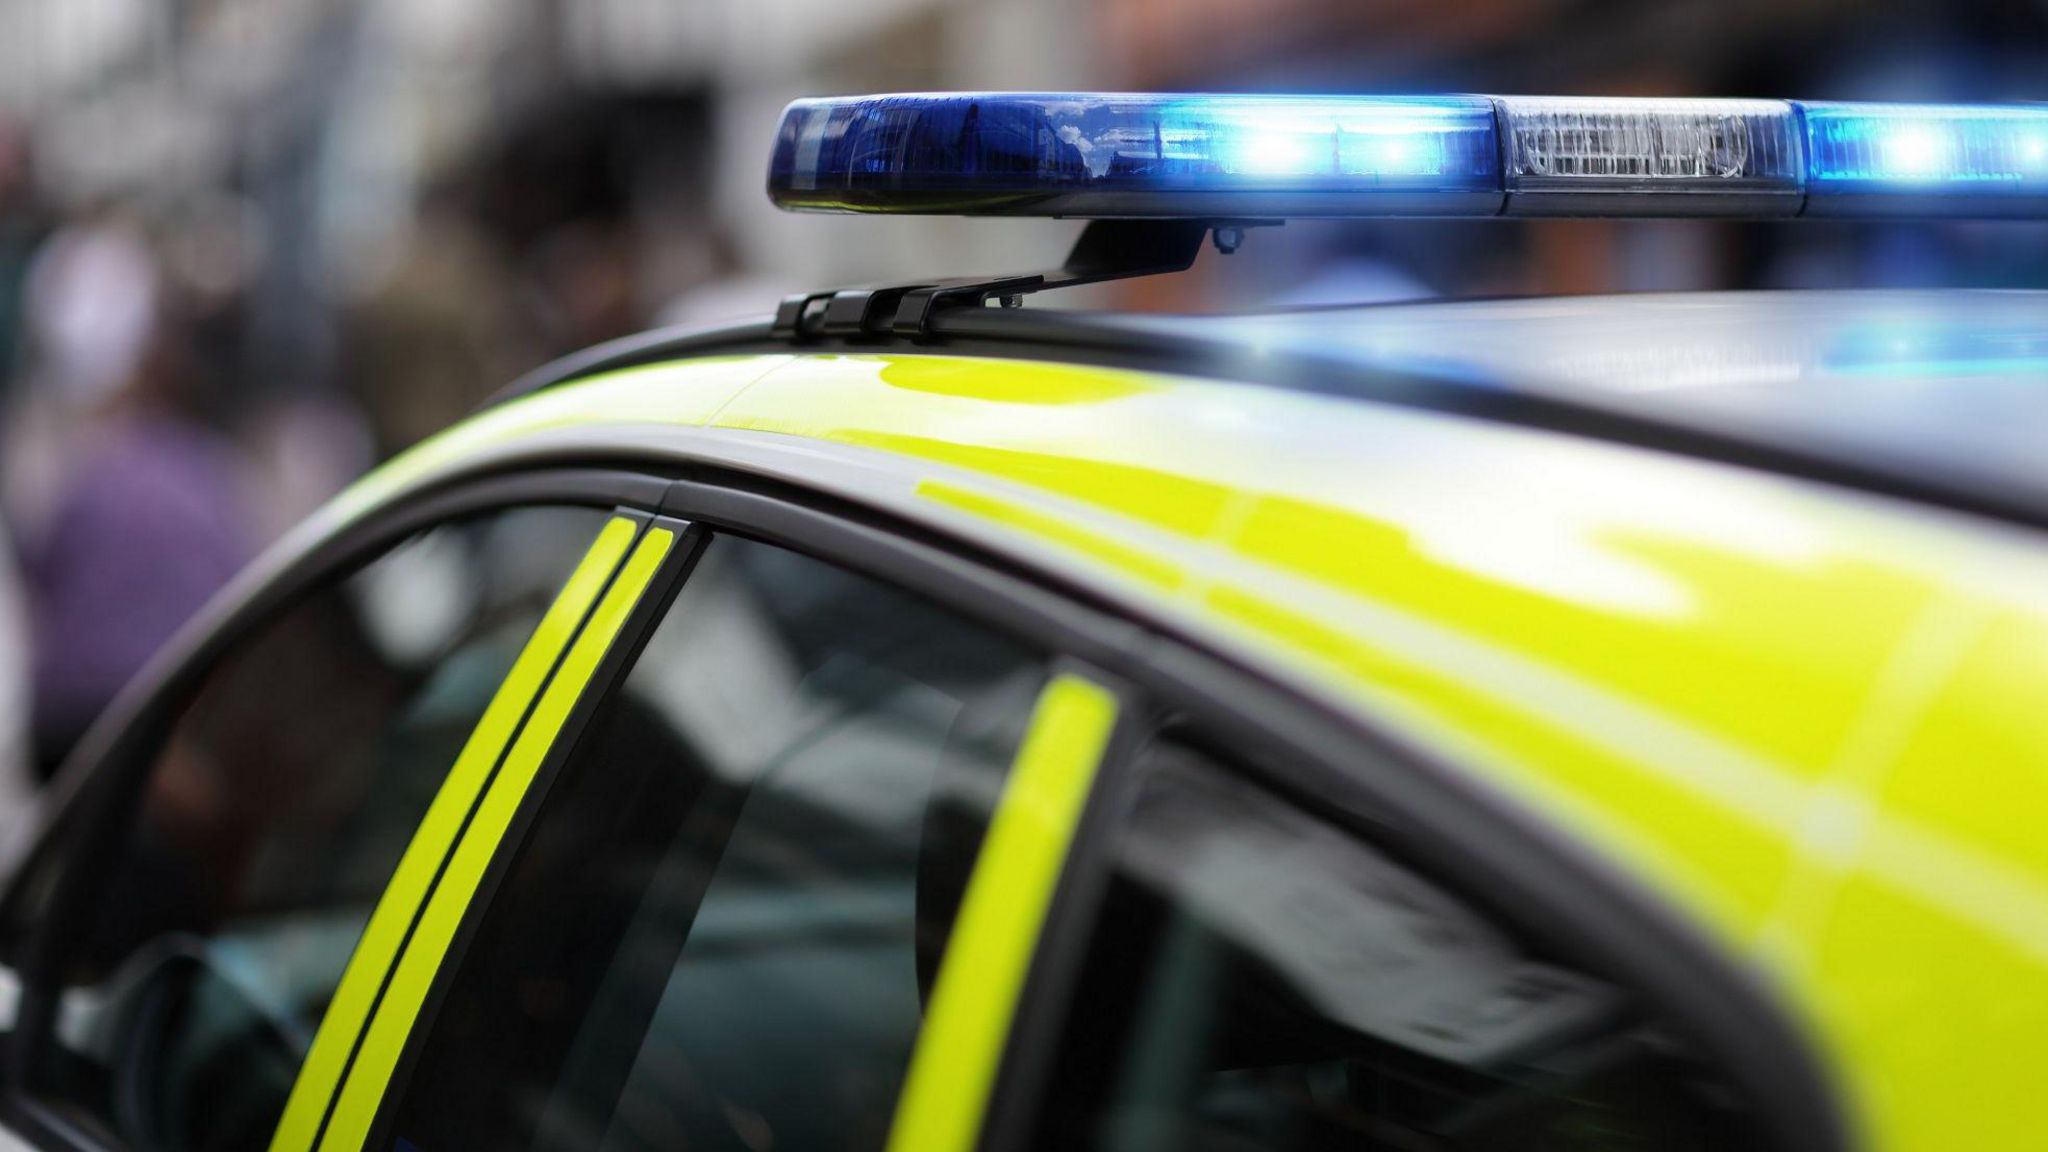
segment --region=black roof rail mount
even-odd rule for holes
[[[848,288],[791,295],[780,302],[772,330],[777,339],[801,340],[808,337],[849,338],[894,336],[920,340],[930,337],[930,319],[939,310],[966,306],[979,307],[998,297],[1008,307],[1018,306],[1023,295],[1051,289],[1181,271],[1192,265],[1204,240],[1213,230],[1219,252],[1234,253],[1248,227],[1279,225],[1278,220],[1098,219],[1089,222],[1061,267],[1041,272],[1003,276],[963,277]]]

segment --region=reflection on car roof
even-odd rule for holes
[[[1473,388],[1552,400],[1883,471],[2048,510],[2048,454],[2041,441],[2048,424],[2048,291],[1943,291],[1700,293],[1460,302],[1317,310],[1232,317],[1122,317],[1118,324],[1341,362],[1346,366],[1453,380]]]

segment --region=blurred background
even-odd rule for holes
[[[521,371],[576,348],[648,327],[764,312],[784,292],[900,274],[1028,269],[1056,261],[1079,226],[1057,222],[780,216],[761,192],[769,141],[783,103],[800,95],[927,89],[1453,91],[1984,100],[2048,97],[2048,0],[1913,3],[1853,0],[0,0],[0,779],[28,788],[177,624],[269,540],[364,469],[454,420]],[[1073,295],[1069,302],[1184,310],[1432,296],[1741,287],[2048,284],[2048,229],[1995,225],[1411,222],[1298,224],[1258,233],[1238,256],[1205,255],[1192,274]]]

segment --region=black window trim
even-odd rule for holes
[[[1119,627],[1021,583],[1014,585],[970,560],[944,551],[928,551],[906,538],[839,518],[842,514],[701,482],[673,481],[666,487],[651,524],[688,530],[655,577],[598,666],[529,785],[439,967],[363,1144],[366,1149],[389,1148],[410,1079],[469,945],[487,917],[504,878],[517,859],[535,820],[542,818],[556,779],[576,754],[583,732],[628,674],[687,583],[708,542],[721,535],[764,542],[876,580],[937,603],[1043,653],[1049,675],[1080,674],[1118,694],[1119,711],[1104,764],[1148,727],[1131,721],[1145,702],[1117,679],[1071,653],[1107,637],[1125,636]],[[1005,611],[988,612],[991,603],[1005,605]]]
[[[678,538],[593,671],[535,773],[486,868],[438,968],[389,1080],[363,1144],[366,1149],[388,1147],[400,1104],[452,983],[506,876],[518,858],[564,766],[571,760],[589,723],[631,669],[691,574],[711,534],[705,526],[655,513],[646,526],[676,531]]]
[[[1783,1150],[1838,1152],[1857,1146],[1839,1091],[1808,1036],[1761,981],[1639,880],[1446,761],[1362,717],[1294,692],[1231,657],[1178,634],[1171,622],[1102,606],[1086,591],[875,511],[750,476],[701,470],[669,487],[662,513],[773,542],[890,581],[1104,670],[1134,719],[1185,717],[1244,764],[1257,766],[1288,792],[1311,795],[1354,826],[1371,827],[1388,847],[1485,904],[1535,938],[1581,944],[1604,968],[1630,974],[1653,1002],[1682,1021],[1759,1110],[1760,1124]],[[1144,724],[1122,723],[1083,820],[1030,973],[983,1134],[982,1152],[1016,1152],[1018,1122],[1057,1024],[1034,1019],[1057,1011],[1106,869],[1117,810],[1128,797],[1130,755],[1148,736]]]
[[[412,534],[449,520],[497,509],[526,506],[577,506],[651,513],[668,485],[666,478],[620,468],[540,467],[464,477],[409,493],[265,566],[266,557],[188,622],[94,724],[61,769],[35,835],[35,851],[17,871],[15,881],[32,876],[45,855],[55,855],[54,889],[46,900],[52,916],[0,958],[14,967],[20,987],[17,1015],[0,1063],[0,1120],[23,1138],[66,1149],[116,1149],[81,1129],[30,1090],[23,1073],[51,1040],[65,943],[77,938],[112,851],[163,735],[221,657],[321,584],[374,559]],[[10,881],[0,911],[0,923],[17,923],[26,884]]]
[[[1009,1040],[1004,1066],[984,1118],[985,1127],[976,1152],[1027,1152],[1041,1112],[1043,1091],[1054,1076],[1054,1058],[1068,1023],[1068,1006],[1101,918],[1102,901],[1118,869],[1118,852],[1127,838],[1131,808],[1146,779],[1139,766],[1144,754],[1160,743],[1177,744],[1210,760],[1219,774],[1263,791],[1279,803],[1387,855],[1394,862],[1440,883],[1479,913],[1541,943],[1555,955],[1631,986],[1641,983],[1635,970],[1618,970],[1616,958],[1573,934],[1571,924],[1498,903],[1503,896],[1483,865],[1461,868],[1452,876],[1437,861],[1409,854],[1427,842],[1369,795],[1333,777],[1316,786],[1317,771],[1293,771],[1282,757],[1306,754],[1286,741],[1243,725],[1217,724],[1173,709],[1161,699],[1138,696],[1133,721],[1120,725],[1105,760],[1048,918]],[[1842,1138],[1819,1144],[1790,1143],[1774,1113],[1765,1113],[1760,1126],[1771,1132],[1771,1150],[1854,1147]],[[1748,1090],[1750,1086],[1720,1050],[1712,1063]],[[1653,998],[1659,1008],[1669,1005],[1661,990]],[[1390,761],[1380,767],[1398,770],[1404,766]]]
[[[1545,940],[1582,941],[1612,969],[1631,973],[1655,1002],[1684,1021],[1760,1110],[1762,1124],[1784,1149],[1842,1152],[1858,1145],[1839,1090],[1810,1037],[1765,985],[1637,879],[1439,756],[1355,713],[1276,682],[1235,656],[1082,586],[942,533],[810,488],[707,465],[608,457],[597,467],[567,453],[454,473],[401,497],[296,556],[276,579],[212,607],[92,733],[65,771],[79,791],[66,805],[88,817],[140,769],[130,763],[150,724],[234,638],[317,579],[440,518],[520,502],[622,506],[775,544],[884,580],[1102,671],[1139,723],[1121,722],[1061,880],[1008,1044],[982,1143],[985,1152],[1011,1152],[1034,1074],[1057,1022],[1038,1019],[1057,1011],[1104,870],[1117,807],[1127,795],[1130,754],[1165,716],[1185,716],[1245,763],[1264,766],[1282,785],[1383,832],[1390,847],[1507,914],[1518,926]],[[4,1070],[4,1118],[33,1121],[17,1072],[36,1025],[47,1032],[51,1008],[36,947],[24,957],[22,1013]],[[672,579],[642,599],[613,655],[636,649],[681,584]],[[606,693],[587,691],[578,711],[595,707]],[[392,1119],[384,1108],[373,1136]]]

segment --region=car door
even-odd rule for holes
[[[420,1005],[402,1010],[403,1059],[351,1071],[322,1148],[885,1149],[929,1146],[898,1106],[907,1077],[948,1077],[960,1110],[929,1122],[971,1138],[1037,935],[1071,829],[1119,715],[1114,692],[1043,641],[988,624],[889,581],[741,534],[713,531],[682,586],[573,744],[525,792],[531,822],[521,840],[503,844],[487,908],[471,918]]]
[[[1341,785],[1319,795],[1290,770],[1216,736],[1225,709],[1192,713],[1067,650],[1073,635],[1018,628],[995,596],[954,608],[891,580],[736,532],[710,530],[685,581],[610,676],[577,733],[522,789],[523,829],[493,839],[495,871],[416,1000],[398,1009],[390,1062],[352,1069],[320,1146],[338,1151],[467,1152],[483,1149],[961,1151],[973,1149],[1442,1149],[1576,1152],[1784,1147],[1776,1105],[1753,1096],[1750,1076],[1606,948],[1431,863],[1403,831],[1361,820]],[[1336,760],[1406,772],[1382,750],[1328,748]]]
[[[1009,1101],[983,1147],[1128,1152],[1229,1150],[1438,1149],[1462,1152],[1669,1152],[1785,1148],[1769,1110],[1743,1083],[1743,1073],[1611,956],[1463,886],[1400,849],[1401,834],[1291,784],[1284,767],[1241,757],[1191,723],[1173,723],[1147,737],[1118,771],[1122,799],[1101,846],[1098,898],[1068,926],[1079,957],[1070,982],[1043,1006],[1035,1093]]]
[[[428,892],[445,870],[448,849],[511,752],[552,739],[564,709],[541,705],[581,693],[579,653],[607,645],[669,556],[681,530],[618,504],[651,489],[631,476],[576,472],[471,481],[384,509],[311,546],[220,609],[99,734],[98,751],[7,899],[6,959],[22,987],[8,1046],[8,1128],[43,1147],[261,1149],[316,1130]]]
[[[551,550],[559,567],[520,648],[441,750],[439,797],[469,759],[490,762],[437,820],[438,799],[413,802],[407,846],[385,851],[382,894],[356,892],[323,944],[286,951],[325,959],[308,1009],[223,962],[206,934],[169,994],[141,997],[152,1043],[94,1049],[73,1041],[95,1001],[134,1001],[42,931],[25,967],[31,988],[17,1050],[15,1112],[40,1137],[116,1146],[456,1152],[467,1148],[965,1149],[1239,1147],[1837,1147],[1839,1130],[1794,1029],[1716,957],[1526,821],[1454,783],[1457,775],[1178,641],[929,537],[822,502],[692,479],[642,489],[625,516],[601,508],[589,543]],[[547,672],[518,675],[552,611],[580,617],[529,661]],[[139,1073],[111,1055],[129,1050],[173,1055]],[[345,887],[302,866],[285,870],[325,896]],[[113,885],[70,880],[60,910]]]

